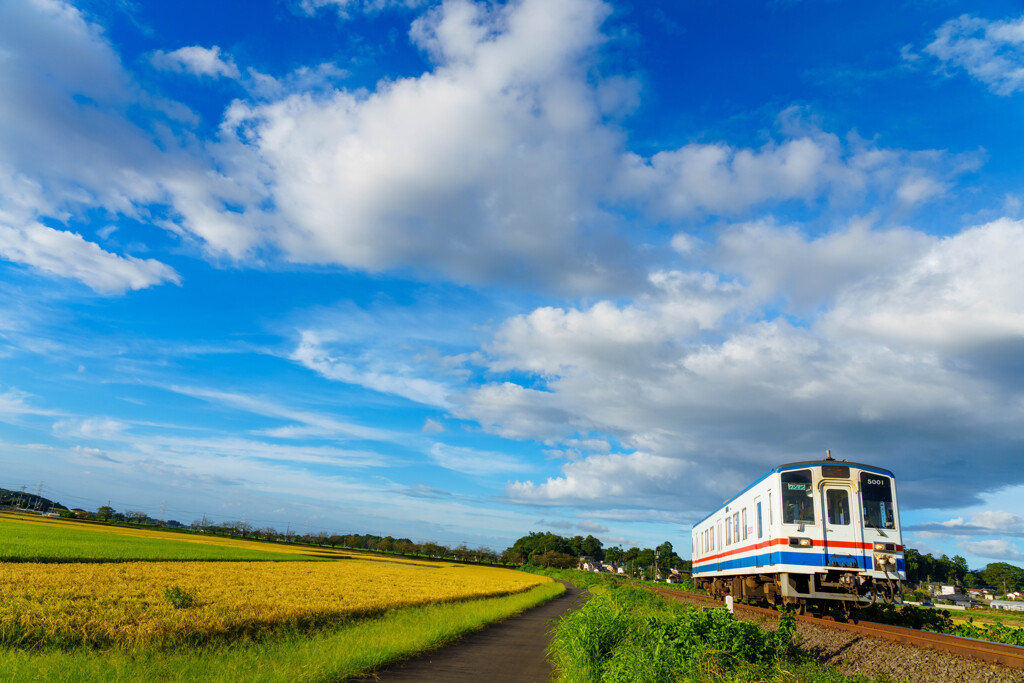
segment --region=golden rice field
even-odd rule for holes
[[[262,638],[288,632],[304,632],[401,607],[515,593],[527,590],[551,579],[505,569],[442,563],[341,559],[331,562],[222,562],[0,563],[0,645],[14,648],[71,647],[163,648]],[[172,585],[196,594],[196,603],[191,607],[176,609],[164,594]]]

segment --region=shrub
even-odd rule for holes
[[[186,590],[177,585],[165,588],[164,595],[167,601],[176,609],[185,609],[194,606],[196,602],[197,590]]]

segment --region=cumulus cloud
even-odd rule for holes
[[[499,435],[542,440],[553,448],[593,433],[608,434],[633,453],[592,454],[563,464],[561,477],[510,484],[508,497],[533,504],[628,505],[622,498],[663,501],[667,509],[683,510],[695,500],[711,505],[772,465],[817,456],[829,448],[843,458],[897,467],[901,493],[909,505],[952,506],[977,503],[979,493],[1016,481],[1017,425],[1024,415],[1019,360],[1024,341],[1020,272],[1024,224],[1003,219],[941,239],[907,231],[874,231],[858,225],[815,239],[769,225],[743,225],[710,248],[734,271],[735,282],[703,274],[696,281],[716,283],[710,290],[723,294],[714,313],[703,317],[685,289],[663,288],[658,296],[625,304],[602,302],[580,309],[543,308],[505,321],[486,350],[491,369],[497,373],[523,372],[536,380],[529,383],[493,382],[462,395],[456,413]],[[800,325],[750,304],[795,291],[812,311]],[[751,249],[779,255],[779,259],[752,259]],[[866,263],[878,257],[877,271]]]
[[[634,500],[637,505],[679,507],[678,495],[682,478],[695,469],[685,461],[641,452],[627,454],[595,455],[580,461],[568,463],[563,468],[564,476],[550,478],[538,484],[531,481],[516,481],[506,486],[505,495],[513,501],[543,505],[585,505],[602,504],[613,505]],[[636,498],[640,491],[643,498]]]
[[[141,169],[158,167],[164,154],[125,114],[139,93],[99,28],[88,22],[78,10],[60,1],[25,2],[0,5],[0,41],[4,46],[4,62],[0,77],[0,209],[0,256],[47,272],[76,278],[100,292],[115,293],[181,280],[175,271],[162,262],[109,253],[79,234],[40,223],[44,216],[60,224],[68,221],[79,208],[99,208],[141,219],[140,205],[163,197],[157,182]],[[176,165],[173,159],[163,159],[171,168]]]
[[[850,134],[845,140],[801,121],[801,113],[788,109],[779,116],[777,139],[756,150],[723,143],[693,144],[644,156],[631,152],[616,121],[639,104],[639,84],[627,75],[596,76],[592,67],[607,39],[601,28],[611,8],[598,0],[526,1],[497,5],[454,0],[428,10],[412,23],[408,38],[429,57],[433,66],[421,76],[385,79],[369,90],[340,87],[344,72],[335,65],[304,66],[280,78],[240,67],[217,47],[190,46],[151,55],[155,66],[207,77],[237,79],[252,99],[236,99],[224,113],[217,139],[196,141],[188,108],[146,92],[128,72],[100,28],[67,3],[43,0],[0,7],[0,35],[7,54],[0,84],[0,210],[15,217],[6,223],[24,235],[42,216],[63,223],[82,210],[99,209],[166,229],[210,258],[246,264],[281,259],[298,263],[336,265],[373,272],[391,270],[470,283],[514,283],[548,291],[590,294],[633,292],[648,288],[641,257],[630,249],[626,215],[685,217],[695,214],[735,215],[753,207],[795,200],[813,205],[874,197],[909,206],[943,196],[980,156],[890,149]],[[114,274],[96,286],[111,292],[178,281],[168,266],[114,253],[91,263]],[[310,13],[331,3],[338,10],[383,8],[391,2],[312,2],[302,6]],[[37,268],[45,259],[21,256],[22,262]],[[5,179],[4,169],[17,168],[19,176]],[[73,260],[67,271],[84,276]]]
[[[991,91],[999,95],[1008,96],[1024,88],[1024,17],[1013,19],[993,21],[965,14],[942,25],[935,33],[935,40],[924,48],[925,52],[940,60],[944,68],[964,70],[972,77],[987,85]]]
[[[158,51],[154,52],[150,58],[151,63],[158,69],[214,78],[222,78],[237,79],[241,74],[230,56],[223,58],[219,47],[206,48],[199,46],[186,46],[170,52]]]
[[[814,206],[823,196],[834,202],[845,203],[871,193],[881,200],[896,198],[898,204],[912,205],[943,196],[953,178],[978,166],[980,159],[977,154],[952,155],[934,150],[912,151],[883,148],[852,133],[845,140],[802,121],[799,109],[791,108],[779,114],[779,127],[787,138],[769,142],[759,149],[738,148],[722,143],[692,143],[681,148],[658,152],[647,159],[633,153],[625,153],[622,169],[616,183],[621,198],[642,200],[647,210],[658,216],[681,217],[703,214],[733,215],[761,205],[797,200]]]

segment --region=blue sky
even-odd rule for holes
[[[1024,135],[1024,20],[1018,3],[658,2],[338,0],[179,3],[0,1],[0,487],[37,489],[68,504],[143,510],[189,522],[203,516],[284,528],[374,533],[501,548],[532,529],[596,535],[608,545],[671,542],[686,550],[690,525],[770,466],[825,454],[890,468],[898,478],[908,542],[924,551],[966,555],[972,566],[1024,559],[1022,438],[1024,359]]]

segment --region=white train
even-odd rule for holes
[[[692,528],[693,576],[696,585],[714,595],[791,605],[805,612],[808,605],[835,605],[848,612],[851,607],[880,600],[887,602],[900,601],[900,586],[906,574],[893,473],[879,467],[833,460],[830,454],[827,460],[791,463],[770,470]]]

